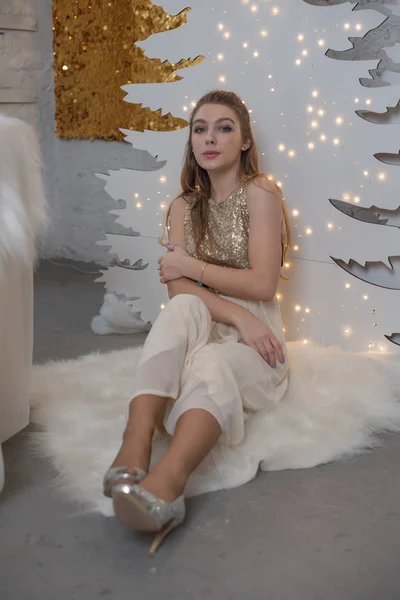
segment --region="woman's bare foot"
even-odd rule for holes
[[[171,502],[177,499],[184,491],[187,479],[182,473],[170,472],[163,468],[156,465],[149,475],[140,482],[140,487],[148,491],[157,497],[167,502]]]

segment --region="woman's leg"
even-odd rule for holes
[[[166,454],[155,466],[150,473],[139,485],[165,501],[172,501],[182,494],[190,475],[199,465],[223,435],[228,443],[239,443],[244,436],[244,424],[242,402],[237,382],[231,369],[224,358],[219,344],[210,343],[196,353],[182,375],[182,388],[179,397],[174,404],[166,422],[166,429],[172,437],[172,442]]]
[[[139,485],[160,498],[168,502],[175,500],[183,492],[189,477],[216,444],[221,436],[222,430],[218,420],[209,412],[202,409],[191,409],[181,415],[177,422],[174,435],[170,446],[167,452],[150,473]]]
[[[181,386],[181,378],[185,363],[190,359],[192,354],[207,344],[212,328],[211,316],[206,306],[198,297],[191,295],[178,295],[171,300],[160,314],[147,337],[137,369],[135,380],[136,393],[130,403],[128,422],[123,437],[123,442],[112,466],[125,466],[129,469],[139,468],[148,471],[151,452],[151,443],[156,426],[162,428],[168,400],[178,398]]]
[[[124,432],[122,445],[114,461],[112,466],[124,465],[133,468],[138,468],[148,472],[151,453],[152,440],[156,427],[161,427],[163,422],[168,398],[147,394],[136,396],[130,403],[128,421]]]

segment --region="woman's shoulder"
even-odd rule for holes
[[[170,214],[184,214],[191,205],[191,201],[189,196],[183,195],[179,195],[172,200],[169,206],[169,210]]]
[[[271,193],[280,198],[282,198],[282,191],[280,187],[272,180],[268,176],[264,174],[260,174],[255,177],[249,181],[247,185],[248,195],[251,197],[256,197],[265,196],[265,192]]]

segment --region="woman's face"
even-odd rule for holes
[[[233,167],[239,162],[241,153],[246,144],[243,140],[238,116],[234,110],[223,105],[215,104],[204,104],[197,112],[193,121],[191,138],[194,155],[197,162],[202,168],[208,171],[224,171]]]

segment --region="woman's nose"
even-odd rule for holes
[[[211,143],[215,143],[215,138],[214,134],[210,131],[208,131],[206,137],[206,143],[210,144]]]

